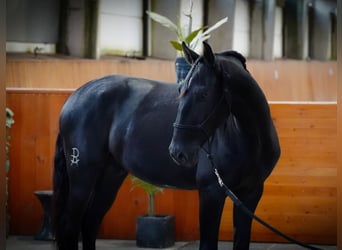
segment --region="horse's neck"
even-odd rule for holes
[[[231,79],[229,84],[230,88],[232,101],[232,105],[231,109],[232,113],[236,118],[238,122],[240,127],[245,130],[251,134],[251,136],[259,134],[263,135],[269,131],[271,125],[270,120],[271,120],[269,108],[267,101],[262,91],[258,85],[248,72],[244,72],[241,76],[237,77],[237,79]]]
[[[236,118],[239,129],[243,132],[247,141],[248,139],[248,146],[251,159],[255,159],[256,162],[262,162],[262,175],[265,179],[269,175],[278,159],[280,151],[278,137],[272,119],[268,103],[262,91],[254,79],[246,71],[241,78],[240,76],[236,81],[232,80],[231,85],[232,99],[231,112]]]
[[[219,66],[222,73],[222,77],[231,95],[232,102],[231,109],[232,113],[243,127],[250,128],[254,126],[266,126],[265,130],[268,129],[270,117],[268,103],[260,87],[247,70],[246,67],[244,58],[239,54],[236,56],[234,52],[229,52],[229,55],[234,55],[227,57],[221,57]]]

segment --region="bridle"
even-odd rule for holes
[[[221,104],[226,98],[225,97],[225,93],[223,93],[220,99],[215,105],[211,112],[209,114],[201,123],[193,125],[191,124],[173,123],[173,127],[177,129],[186,130],[197,130],[204,134],[207,141],[210,137],[210,135],[206,125],[211,119],[215,114],[217,110]]]

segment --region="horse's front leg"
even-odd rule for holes
[[[249,248],[251,232],[252,218],[243,211],[238,207],[234,204],[233,213],[234,237],[234,245],[233,250],[248,250]],[[261,197],[263,192],[263,184],[259,184],[261,185],[257,187],[251,192],[246,194],[238,194],[239,198],[243,203],[253,214]]]
[[[225,196],[224,194],[216,182],[199,190],[200,210],[200,250],[216,250],[218,247],[218,235],[220,224],[222,212],[224,206],[225,200]]]

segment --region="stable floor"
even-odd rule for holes
[[[55,249],[53,243],[50,241],[42,241],[34,240],[33,237],[27,236],[9,236],[6,243],[6,250],[51,250]],[[147,250],[150,248],[139,248],[135,246],[135,241],[119,240],[104,240],[100,239],[102,240],[97,240],[97,250]],[[285,244],[263,243],[252,243],[250,249],[251,250],[295,250],[305,249],[305,248],[291,244]],[[199,246],[198,240],[193,242],[177,242],[174,246],[170,248],[165,248],[168,250],[184,249],[185,250],[197,250]],[[219,244],[219,250],[227,250],[232,249],[232,242],[220,241]],[[336,246],[322,246],[314,245],[323,250],[337,250]]]

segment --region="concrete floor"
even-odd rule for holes
[[[50,241],[38,241],[29,236],[9,236],[6,243],[6,250],[51,250],[55,249],[53,243]],[[139,248],[135,246],[135,241],[117,240],[97,240],[97,250],[149,250],[146,248]],[[288,244],[261,243],[252,243],[250,249],[253,250],[295,250],[306,249],[299,246]],[[164,249],[165,250],[175,250],[179,249],[190,250],[197,250],[199,246],[198,241],[193,242],[177,242],[173,247]],[[227,250],[232,249],[232,242],[220,241],[219,244],[219,250]],[[315,246],[325,250],[337,250],[336,246]]]

